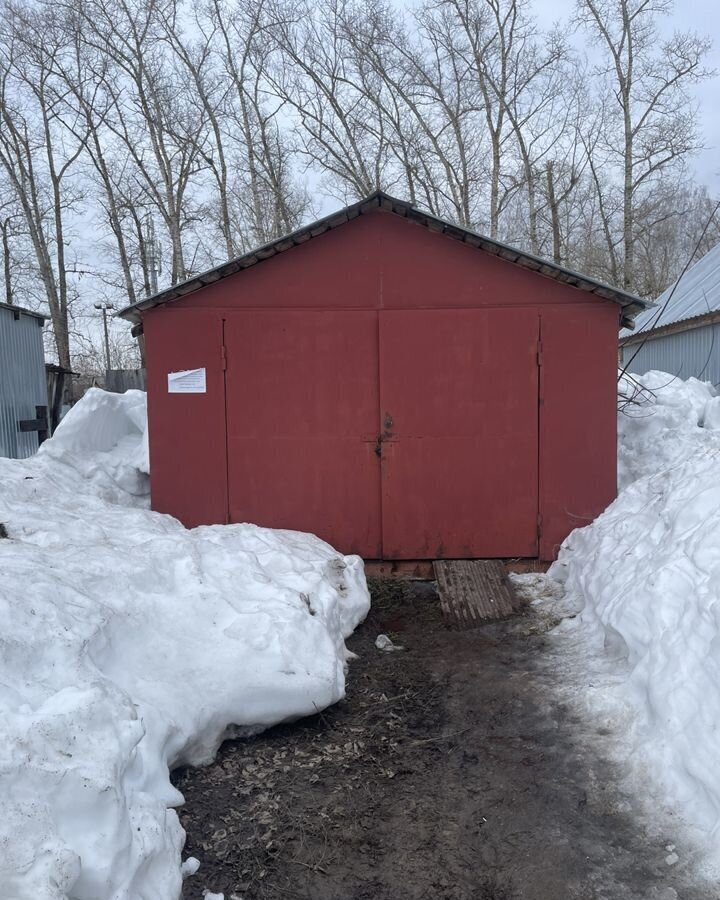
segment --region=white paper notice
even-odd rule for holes
[[[199,368],[190,370],[168,373],[168,393],[206,393],[206,368]]]

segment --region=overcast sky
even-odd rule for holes
[[[713,194],[720,196],[720,76],[715,76],[696,88],[696,95],[700,105],[701,128],[706,149],[702,151],[694,161],[694,165],[701,179]],[[675,30],[692,30],[703,36],[709,37],[714,43],[708,59],[708,68],[720,71],[720,0],[676,0],[674,15],[666,21],[668,34]],[[566,22],[574,10],[576,0],[533,0],[532,6],[541,25],[546,28],[559,21]]]

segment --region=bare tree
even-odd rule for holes
[[[105,89],[113,111],[103,119],[114,138],[122,143],[134,165],[133,176],[142,189],[148,202],[161,218],[169,236],[171,255],[169,274],[171,283],[184,279],[188,274],[183,234],[193,213],[188,188],[202,165],[199,150],[204,124],[198,109],[188,99],[162,52],[163,19],[174,0],[83,0],[75,5],[84,41],[93,50],[107,58]]]
[[[121,272],[121,283],[129,305],[137,301],[131,254],[123,225],[122,199],[117,186],[118,173],[122,171],[122,166],[117,167],[110,145],[110,133],[106,124],[107,117],[113,113],[113,101],[106,89],[110,67],[107,58],[85,43],[83,39],[81,19],[72,8],[64,19],[70,43],[69,52],[56,62],[58,74],[65,88],[62,97],[67,118],[67,126],[84,145],[86,159],[91,163],[92,175],[100,191],[97,195],[97,203],[114,239],[115,251]]]
[[[84,297],[97,295],[128,303],[158,291],[159,277],[171,283],[295,228],[309,216],[314,185],[346,201],[381,187],[404,195],[418,206],[626,288],[655,295],[673,278],[700,232],[711,201],[692,179],[687,160],[701,142],[690,87],[708,74],[701,66],[709,42],[685,33],[661,41],[659,28],[672,0],[577,0],[577,19],[600,48],[601,63],[568,49],[561,31],[541,32],[532,18],[532,0],[429,0],[405,9],[387,0],[210,0],[194,5],[178,0],[0,0],[0,275],[3,301],[49,306],[57,354],[62,364],[92,357],[92,314],[83,310]]]
[[[600,192],[610,180],[606,171],[601,178],[599,168],[616,163],[621,173],[621,243],[608,239],[608,252],[614,257],[612,265],[617,280],[627,289],[636,288],[635,267],[636,219],[640,197],[669,167],[676,165],[700,146],[697,128],[697,111],[687,92],[688,86],[709,75],[702,65],[710,42],[689,33],[676,33],[668,40],[662,41],[658,32],[658,18],[671,12],[672,0],[578,0],[578,18],[602,48],[606,62],[597,68],[597,75],[602,81],[604,92],[603,102],[607,113],[603,120],[603,127],[592,148],[594,177]],[[606,227],[609,232],[613,228],[608,220]]]
[[[296,228],[309,207],[306,193],[296,185],[292,164],[293,150],[283,132],[280,116],[287,99],[271,92],[269,75],[274,46],[271,17],[266,12],[264,3],[251,0],[239,0],[229,13],[221,0],[211,0],[213,21],[222,37],[221,50],[222,63],[230,92],[225,114],[232,126],[240,175],[232,185],[232,204],[239,222],[249,222],[250,243],[262,243]]]
[[[382,185],[388,157],[387,140],[378,140],[374,106],[355,89],[348,60],[350,56],[343,31],[343,0],[319,0],[311,7],[309,0],[274,0],[267,8],[267,22],[278,52],[274,58],[275,65],[269,70],[268,78],[274,92],[294,113],[301,126],[300,151],[308,165],[315,165],[333,178],[342,196],[363,196]]]
[[[22,223],[24,218],[22,210],[14,191],[10,189],[3,191],[3,187],[8,187],[4,178],[0,178],[0,224],[0,240],[2,263],[0,270],[3,287],[2,301],[9,305],[14,305],[16,301],[17,288],[16,277],[18,266],[18,255],[17,251],[22,242],[23,230]]]
[[[81,192],[70,180],[74,165],[84,149],[87,137],[76,128],[68,129],[60,116],[61,94],[57,84],[57,62],[67,50],[67,37],[59,20],[47,8],[38,11],[6,1],[1,7],[2,23],[0,30],[0,161],[22,211],[26,228],[34,250],[38,273],[49,309],[58,358],[61,365],[70,368],[69,323],[70,308],[74,298],[69,276],[67,216],[81,201]]]
[[[527,7],[527,0],[442,0],[442,5],[450,10],[458,26],[448,36],[452,43],[452,53],[465,61],[471,70],[476,94],[476,107],[483,116],[490,146],[489,233],[492,238],[499,238],[500,217],[503,209],[517,185],[515,178],[503,188],[503,163],[511,132],[508,125],[509,94],[512,89],[514,79],[513,66],[517,41],[522,39],[526,28],[524,17]]]
[[[508,119],[513,131],[520,160],[527,204],[528,238],[530,250],[537,255],[542,251],[539,224],[538,193],[541,189],[542,170],[546,160],[572,124],[575,102],[573,94],[573,83],[569,76],[569,51],[560,32],[556,29],[548,35],[539,35],[527,27],[517,34],[511,66],[512,82],[503,101],[506,105]]]
[[[540,252],[550,256],[558,264],[575,265],[582,269],[585,263],[580,256],[588,241],[587,229],[582,226],[587,221],[587,209],[593,202],[593,186],[587,175],[588,158],[584,150],[582,135],[588,115],[588,99],[586,89],[586,72],[577,59],[571,59],[561,69],[561,78],[559,127],[552,133],[547,150],[542,155],[538,187],[538,219],[545,238],[540,241]],[[602,273],[595,273],[602,277],[606,276],[604,268]],[[574,67],[575,75],[569,74]]]
[[[77,370],[88,375],[93,375],[103,378],[107,371],[106,347],[100,331],[95,327],[97,316],[88,313],[76,337],[76,346],[74,354],[74,364]],[[129,330],[122,324],[109,319],[108,342],[110,369],[135,369],[140,367],[141,361],[137,343],[131,338]]]
[[[224,245],[227,259],[237,255],[241,246],[230,211],[231,166],[227,146],[227,129],[225,125],[225,108],[230,87],[219,66],[218,54],[215,48],[222,38],[216,20],[217,4],[211,3],[210,7],[199,7],[194,10],[193,31],[197,36],[190,40],[184,31],[175,5],[168,6],[162,12],[164,35],[179,64],[189,95],[202,112],[210,129],[208,139],[200,142],[198,149],[205,166],[214,179],[217,203],[219,229]]]
[[[638,291],[642,296],[656,297],[677,278],[683,265],[691,258],[694,263],[720,241],[720,224],[712,214],[716,202],[709,197],[707,191],[687,184],[689,173],[680,171],[674,179],[667,178],[642,200],[637,209],[636,246],[636,282]],[[703,228],[709,220],[709,225],[703,234]]]
[[[345,45],[346,83],[372,113],[362,125],[372,133],[378,147],[386,147],[386,153],[376,155],[376,179],[380,186],[393,189],[397,185],[411,201],[466,225],[472,224],[486,171],[476,139],[477,133],[471,119],[473,111],[466,89],[468,68],[448,51],[444,33],[448,22],[439,21],[423,8],[418,11],[413,28],[408,28],[396,11],[373,0],[367,0],[354,6],[344,5],[337,24]]]

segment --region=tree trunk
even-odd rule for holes
[[[553,261],[558,265],[562,263],[561,242],[561,232],[558,205],[556,197],[554,181],[553,162],[548,162],[546,166],[546,172],[548,203],[550,209],[553,249]]]
[[[0,226],[2,230],[3,256],[3,266],[5,289],[5,302],[9,305],[13,305],[12,277],[11,270],[11,258],[9,236],[9,220],[5,220]]]

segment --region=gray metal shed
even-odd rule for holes
[[[0,457],[25,458],[34,454],[39,447],[38,430],[22,431],[19,422],[36,420],[36,406],[48,407],[43,341],[44,315],[0,302]]]
[[[636,316],[634,332],[623,331],[621,335],[621,362],[631,373],[642,374],[653,369],[663,371],[685,379],[691,376],[720,385],[720,247],[719,243],[685,273],[676,286],[672,285],[658,298],[654,307]]]

